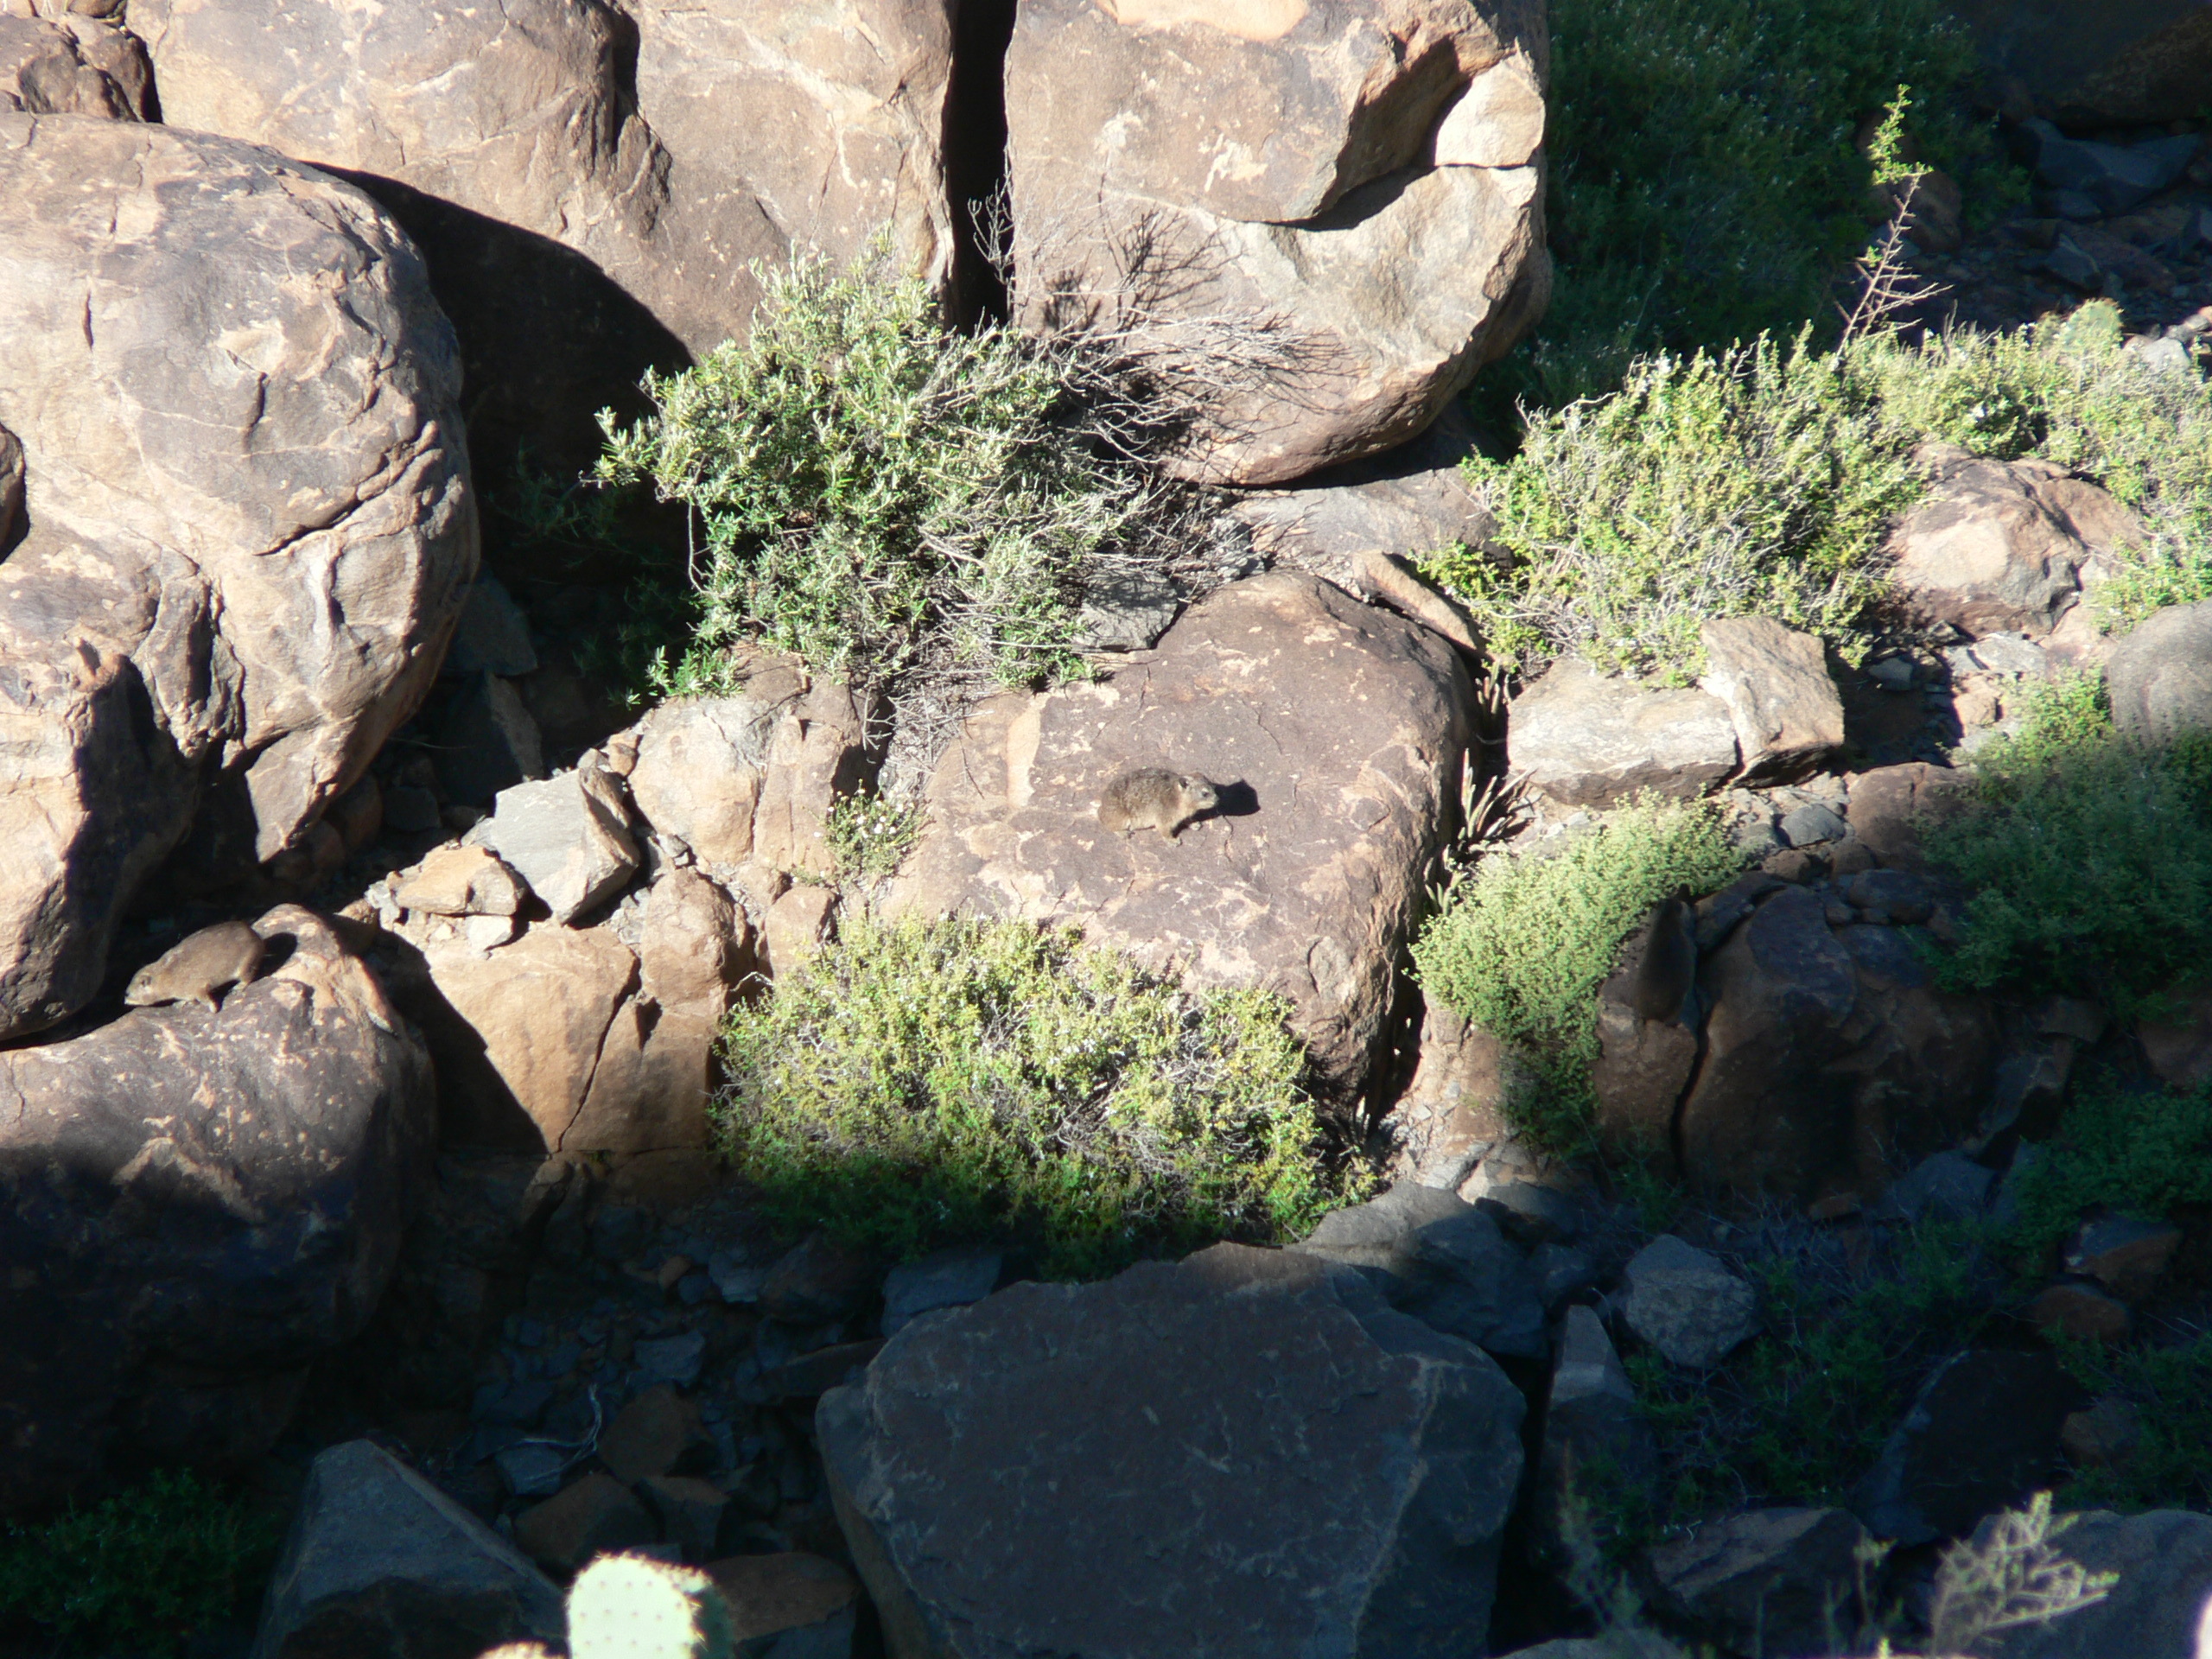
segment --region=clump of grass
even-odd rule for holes
[[[2054,1135],[2018,1178],[2018,1209],[2010,1239],[2031,1272],[2048,1270],[2051,1251],[2093,1211],[2107,1210],[2149,1217],[2169,1217],[2183,1207],[2212,1205],[2212,1098],[2203,1088],[2185,1091],[2127,1088],[2105,1078],[2078,1090]]]
[[[1915,88],[1910,138],[1926,160],[1962,178],[1970,200],[2000,209],[2023,192],[1997,161],[1986,129],[1963,113],[1964,94],[1979,75],[1971,41],[1938,0],[1556,0],[1551,9],[1550,222],[1558,267],[1553,305],[1535,340],[1509,370],[1530,401],[1550,409],[1614,389],[1635,352],[1725,347],[1764,331],[1789,336],[1809,321],[1833,330],[1833,281],[1866,243],[1869,170],[1853,143],[1859,124],[1891,104],[1901,82]]]
[[[0,1532],[0,1618],[29,1621],[68,1643],[169,1654],[183,1638],[230,1618],[258,1587],[274,1559],[279,1535],[276,1525],[235,1496],[208,1486],[188,1471],[158,1471],[137,1488],[34,1526],[9,1523]]]
[[[2212,388],[2196,373],[2155,367],[2122,346],[2118,310],[2094,301],[2070,318],[2007,335],[1953,334],[1913,344],[1878,333],[1821,353],[1802,331],[1788,348],[1768,338],[1721,351],[1637,359],[1618,393],[1550,411],[1529,410],[1522,450],[1508,461],[1476,456],[1465,467],[1471,486],[1497,522],[1488,546],[1439,552],[1424,568],[1472,608],[1500,664],[1524,672],[1571,651],[1606,669],[1686,682],[1702,667],[1698,626],[1711,617],[1765,613],[1819,634],[1852,655],[1885,587],[1880,550],[1891,521],[1924,490],[1911,456],[1931,438],[1999,461],[2037,455],[2095,478],[2145,519],[2145,538],[2115,556],[2121,573],[2100,590],[2100,603],[2123,620],[2212,588]]]
[[[1929,1223],[1885,1239],[1875,1258],[1853,1268],[1818,1234],[1802,1228],[1747,1266],[1760,1291],[1765,1331],[1709,1374],[1681,1373],[1655,1355],[1635,1355],[1625,1363],[1660,1442],[1666,1481],[1654,1512],[1641,1518],[1647,1529],[1689,1524],[1733,1507],[1766,1503],[1840,1503],[1866,1471],[1925,1376],[1971,1330],[1989,1302],[1980,1234],[1965,1224]]]
[[[779,976],[766,1001],[733,1015],[723,1048],[730,1082],[716,1109],[722,1141],[779,1220],[909,1255],[952,1242],[1015,1236],[1033,1243],[1047,1273],[1074,1277],[1110,1271],[1147,1252],[1184,1249],[1222,1237],[1269,1243],[1303,1234],[1343,1193],[1325,1165],[1314,1104],[1300,1085],[1306,1063],[1277,997],[1249,990],[1187,994],[1109,949],[1084,946],[1073,934],[1007,921],[884,922],[862,914],[803,968]]]
[[[2126,1016],[2190,976],[2212,970],[2212,742],[2195,738],[2165,747],[2133,742],[2114,731],[2097,681],[2066,680],[2027,699],[2019,732],[1976,751],[1974,790],[1958,810],[1924,836],[1929,855],[1968,891],[1958,945],[1935,961],[1938,981],[1953,988],[2055,991],[2100,1000]]]
[[[2113,1509],[2124,1512],[2172,1508],[2212,1510],[2212,1333],[2176,1345],[2113,1351],[2094,1342],[2073,1341],[2061,1344],[2062,1359],[2076,1379],[2096,1394],[2118,1396],[2136,1407],[2139,1435],[2127,1457],[2115,1466],[2081,1470],[2063,1496],[2069,1505]]]
[[[1559,852],[1492,853],[1454,887],[1413,944],[1417,976],[1425,992],[1513,1047],[1528,1064],[1536,1084],[1506,1103],[1516,1127],[1545,1146],[1562,1150],[1577,1147],[1586,1135],[1594,1105],[1588,1078],[1598,1052],[1596,994],[1630,934],[1657,900],[1681,886],[1700,893],[1717,889],[1740,871],[1745,857],[1730,842],[1713,807],[1645,799],[1620,810]]]
[[[1076,614],[1085,587],[1108,564],[1142,556],[1143,527],[1169,497],[1154,476],[1086,426],[1072,347],[1043,345],[995,326],[968,334],[946,329],[925,282],[894,275],[880,257],[842,273],[815,259],[760,271],[766,294],[744,343],[721,346],[691,370],[645,381],[655,413],[626,429],[603,415],[608,443],[598,474],[607,484],[649,482],[663,500],[683,503],[700,527],[692,637],[681,649],[664,649],[653,672],[663,691],[715,690],[722,649],[742,638],[788,650],[825,675],[861,683],[887,682],[923,666],[1014,684],[1080,674]]]

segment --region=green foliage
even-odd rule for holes
[[[923,825],[923,814],[917,806],[899,804],[874,793],[842,796],[834,802],[825,821],[824,839],[834,859],[836,874],[848,880],[880,880],[893,875],[917,841]]]
[[[1954,988],[2011,987],[2094,997],[2126,1014],[2184,978],[2212,969],[2212,746],[2198,739],[2161,747],[2132,742],[2113,731],[2094,680],[2069,680],[2045,691],[2029,704],[2020,733],[1976,752],[1974,791],[1959,811],[1926,831],[1928,855],[1968,890],[1958,946],[1935,959],[1938,982]]]
[[[684,503],[703,529],[695,631],[688,648],[663,658],[657,676],[669,690],[715,690],[721,652],[739,639],[766,640],[835,677],[874,682],[929,664],[1017,683],[1081,672],[1071,643],[1086,571],[1128,531],[1147,494],[1133,468],[1105,459],[1072,422],[1069,365],[1008,330],[947,331],[925,283],[889,274],[880,258],[842,275],[804,259],[760,273],[766,292],[745,345],[727,344],[682,374],[649,377],[645,388],[657,412],[625,430],[602,415],[609,442],[598,472],[610,484],[650,480],[661,499]]]
[[[2121,619],[2212,589],[2212,390],[2193,372],[2155,366],[2122,347],[2118,311],[2094,301],[2066,320],[2005,335],[1953,334],[1912,345],[1881,334],[1821,353],[1802,332],[1788,350],[1769,338],[1720,353],[1638,359],[1618,394],[1549,412],[1529,410],[1522,448],[1511,460],[1471,459],[1465,473],[1498,526],[1487,547],[1438,553],[1424,569],[1475,611],[1496,660],[1524,672],[1570,651],[1605,668],[1688,681],[1701,666],[1698,626],[1713,616],[1771,613],[1853,652],[1868,610],[1885,593],[1878,552],[1889,520],[1923,489],[1910,458],[1929,439],[2001,461],[2036,455],[2095,478],[2145,520],[2145,540],[2118,556],[2121,573],[2101,590],[2100,602]]]
[[[2176,1346],[2113,1351],[2092,1342],[2075,1341],[2062,1344],[2062,1358],[2078,1381],[2100,1395],[2116,1395],[2136,1407],[2140,1435],[2128,1455],[2115,1467],[2082,1470],[2063,1496],[2069,1506],[2114,1509],[2125,1512],[2171,1508],[2212,1510],[2212,1334],[2203,1334]]]
[[[1523,671],[1564,651],[1576,651],[1607,671],[1657,673],[1678,682],[1694,678],[1702,661],[1699,626],[1714,617],[1760,613],[1843,641],[1879,589],[1871,564],[1887,517],[1918,491],[1902,446],[1883,431],[1878,411],[1843,358],[1811,352],[1803,336],[1788,350],[1768,340],[1719,354],[1641,359],[1616,397],[1530,418],[1521,452],[1508,462],[1474,457],[1465,466],[1470,485],[1497,519],[1491,549],[1442,553],[1424,568],[1474,611],[1493,661]]]
[[[161,1471],[136,1489],[33,1527],[9,1523],[0,1534],[0,1618],[28,1620],[68,1641],[168,1653],[180,1640],[235,1614],[243,1600],[256,1593],[274,1558],[278,1529],[238,1497],[208,1487],[188,1471]]]
[[[1624,1362],[1660,1440],[1667,1482],[1656,1525],[1687,1525],[1729,1508],[1767,1503],[1812,1504],[1844,1503],[1932,1366],[1968,1334],[1986,1300],[1980,1236],[1962,1224],[1925,1224],[1891,1238],[1871,1264],[1855,1271],[1821,1262],[1811,1250],[1780,1251],[1750,1265],[1760,1290],[1765,1332],[1707,1374],[1680,1372],[1654,1354],[1637,1355]]]
[[[1980,1648],[1988,1637],[2002,1631],[2041,1626],[2103,1599],[2118,1580],[2116,1573],[2090,1573],[2061,1552],[2056,1544],[2080,1517],[2073,1515],[2053,1516],[2050,1493],[2035,1493],[2024,1510],[2000,1511],[1986,1534],[1954,1544],[1946,1551],[1938,1571],[1929,1614],[1933,1650],[1941,1654],[1963,1654]]]
[[[2049,1270],[2050,1251],[2092,1211],[2101,1209],[2150,1217],[2168,1217],[2183,1206],[2212,1205],[2212,1099],[2202,1088],[2186,1092],[2126,1089],[2107,1079],[2078,1090],[2054,1138],[2037,1148],[2035,1159],[2018,1178],[2018,1216],[2009,1239],[2029,1273]]]
[[[1957,112],[1977,70],[1970,41],[1936,0],[1557,0],[1551,8],[1550,217],[1558,264],[1554,305],[1520,366],[1523,389],[1548,408],[1612,389],[1634,351],[1726,346],[1766,331],[1789,335],[1809,321],[1830,326],[1832,282],[1866,242],[1869,168],[1853,143],[1860,122],[1892,103],[1901,82],[1917,89],[1910,135],[1929,162],[1963,177],[1970,199],[2002,202],[2008,193],[1987,136]]]
[[[800,970],[779,976],[766,1001],[733,1015],[723,1050],[731,1081],[716,1110],[724,1141],[779,1220],[912,1255],[950,1242],[1018,1236],[1035,1243],[1048,1273],[1075,1276],[1109,1271],[1148,1251],[1181,1249],[1224,1236],[1264,1242],[1302,1234],[1339,1198],[1339,1184],[1323,1169],[1314,1107],[1300,1086],[1305,1056],[1286,1029],[1281,1000],[1256,991],[1185,994],[1114,950],[1083,946],[1074,935],[1006,921],[883,922],[862,914]]]
[[[1544,1145],[1564,1149],[1577,1145],[1587,1130],[1592,1105],[1588,1073],[1597,1054],[1596,991],[1615,966],[1621,946],[1657,900],[1681,886],[1700,893],[1719,888],[1740,870],[1743,862],[1711,806],[1646,800],[1617,812],[1560,852],[1492,853],[1456,886],[1412,947],[1422,989],[1516,1050],[1533,1071],[1536,1084],[1506,1103],[1516,1126]]]

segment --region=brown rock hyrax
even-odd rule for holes
[[[133,976],[124,994],[127,1006],[137,1007],[194,1001],[213,1010],[220,1007],[220,993],[253,981],[268,946],[246,922],[233,920],[215,925],[194,933]]]
[[[1216,785],[1203,778],[1157,768],[1139,768],[1117,776],[1103,790],[1096,812],[1103,829],[1127,836],[1141,828],[1154,828],[1172,841],[1184,826],[1219,804]]]
[[[1632,978],[1631,1000],[1640,1017],[1660,1021],[1675,1017],[1689,989],[1697,962],[1688,889],[1679,888],[1654,906],[1645,925],[1643,950]]]

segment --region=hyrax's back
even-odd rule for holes
[[[1108,831],[1127,836],[1143,827],[1155,829],[1172,841],[1184,826],[1219,804],[1216,787],[1205,778],[1158,768],[1138,768],[1116,777],[1103,791],[1098,808],[1099,823]]]
[[[124,994],[125,1005],[137,1007],[188,1001],[197,1001],[212,1009],[219,1006],[219,992],[251,982],[266,952],[266,944],[246,922],[223,922],[195,932],[133,976]]]

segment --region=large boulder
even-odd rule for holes
[[[2057,1554],[2092,1573],[2113,1573],[2117,1579],[2102,1599],[2050,1621],[1986,1637],[1971,1651],[1980,1659],[2202,1659],[2208,1649],[2199,1642],[2200,1618],[2212,1591],[2212,1516],[2168,1510],[2128,1516],[2098,1510],[2078,1516],[2051,1543]],[[1992,1520],[1977,1531],[1974,1544],[1986,1552],[1993,1542],[1999,1522]]]
[[[1405,1656],[1484,1651],[1500,1539],[1522,1472],[1520,1395],[1481,1351],[1394,1312],[1357,1272],[1312,1256],[1222,1244],[1176,1264],[1148,1263],[1095,1286],[1020,1284],[976,1306],[910,1324],[891,1340],[859,1381],[824,1395],[816,1420],[832,1496],[896,1659],[960,1656]]]
[[[94,17],[65,13],[57,16],[26,16],[0,9],[0,110],[34,114],[81,114],[120,120],[143,119],[149,114],[151,73],[143,44],[126,30]]]
[[[1389,448],[1421,431],[1482,365],[1508,350],[1541,310],[1550,284],[1541,226],[1541,145],[1548,48],[1543,10],[1523,0],[1359,0],[1329,9],[1284,3],[1212,10],[1175,0],[1031,0],[1019,8],[1005,74],[1018,308],[1031,322],[1051,327],[1103,317],[1172,362],[1211,359],[1198,428],[1181,461],[1192,474],[1240,485],[1278,483]]]
[[[1853,1496],[1852,1508],[1875,1535],[1907,1548],[1968,1535],[1989,1515],[2022,1503],[2034,1491],[2049,1490],[2061,1477],[2060,1435],[2067,1415],[2089,1403],[2087,1393],[2050,1352],[1983,1349],[1958,1353],[1933,1372]]]
[[[0,116],[0,423],[21,448],[24,531],[0,569],[0,1039],[41,1028],[82,1006],[98,987],[116,919],[190,827],[194,866],[230,876],[292,848],[355,779],[429,687],[477,563],[477,526],[462,444],[455,349],[415,251],[391,219],[356,189],[255,148],[203,136],[84,116]]]
[[[1471,687],[1455,652],[1434,633],[1359,603],[1311,576],[1279,573],[1230,585],[1193,607],[1160,642],[1105,682],[1001,696],[981,704],[937,766],[927,796],[929,826],[890,894],[893,909],[936,916],[979,911],[1083,926],[1092,941],[1120,946],[1196,985],[1265,985],[1290,1000],[1295,1027],[1332,1084],[1356,1085],[1385,1024],[1398,957],[1419,910],[1429,862],[1446,832],[1471,724]],[[1129,767],[1164,766],[1206,775],[1222,790],[1222,809],[1170,841],[1149,830],[1120,837],[1102,829],[1096,810],[1104,785]]]
[[[2165,741],[2181,734],[2212,728],[2212,601],[2171,607],[2152,615],[2117,643],[2106,665],[2114,723],[2122,733],[2140,739]]]
[[[343,0],[302,0],[272,12],[264,0],[137,0],[130,19],[152,51],[166,120],[246,138],[358,177],[394,208],[423,245],[467,355],[474,437],[500,464],[521,440],[537,462],[571,471],[597,452],[594,411],[612,401],[630,407],[642,368],[672,365],[745,331],[760,294],[753,264],[811,249],[848,260],[887,225],[906,268],[942,277],[950,268],[950,219],[940,162],[950,72],[950,6],[944,0],[876,0],[855,7],[527,0],[481,8],[409,0],[363,8]]]
[[[50,1501],[86,1479],[147,1460],[232,1466],[264,1452],[284,1429],[311,1363],[361,1331],[391,1272],[435,1141],[435,1099],[429,1058],[367,969],[313,912],[283,906],[259,918],[257,931],[289,956],[211,1011],[193,1002],[134,1010],[82,1037],[0,1052],[0,1091],[12,1104],[0,1122],[0,1511]]]
[[[2061,118],[2101,126],[2143,124],[2193,119],[2202,113],[2205,86],[2212,79],[2212,16],[2199,0],[2131,0],[2131,3],[2091,5],[2024,4],[2018,0],[1954,0],[1953,10],[1971,26],[1988,67]]]
[[[561,1642],[567,1626],[562,1592],[503,1538],[384,1449],[367,1440],[353,1440],[324,1450],[311,1464],[292,1527],[271,1579],[251,1659],[307,1659],[308,1656],[342,1653],[358,1659],[468,1659],[506,1641]]]
[[[1512,700],[1508,719],[1512,768],[1526,776],[1529,787],[1567,806],[1605,807],[1629,800],[1646,791],[1679,798],[1695,798],[1717,787],[1737,770],[1739,756],[1736,722],[1728,702],[1703,690],[1660,689],[1602,674],[1578,658],[1562,658]]]

